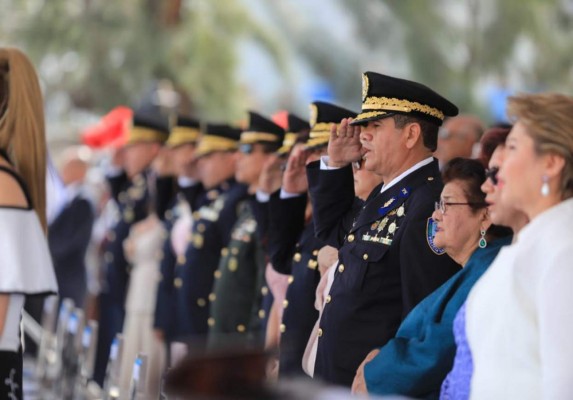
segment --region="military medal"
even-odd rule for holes
[[[388,222],[388,218],[386,217],[379,222],[377,229],[378,232],[380,232],[384,229]]]
[[[388,233],[393,234],[396,230],[397,227],[395,223],[394,222],[390,224],[388,228]]]
[[[397,211],[397,215],[398,217],[402,217],[404,214],[405,212],[404,207],[403,205],[399,207]]]

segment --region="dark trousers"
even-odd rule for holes
[[[105,377],[106,370],[109,358],[109,354],[111,345],[115,336],[122,331],[125,314],[124,306],[112,301],[111,297],[106,293],[101,293],[99,299],[99,319],[98,342],[94,372],[94,379],[102,388]]]

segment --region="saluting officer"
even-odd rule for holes
[[[286,116],[287,123],[285,136],[282,145],[272,157],[264,165],[259,182],[259,187],[256,194],[257,203],[267,207],[257,207],[256,210],[266,210],[266,217],[255,216],[260,226],[264,221],[266,226],[260,229],[268,233],[269,217],[269,202],[271,194],[280,189],[282,184],[282,178],[288,156],[296,143],[303,143],[307,141],[310,128],[308,122],[289,111]],[[267,260],[264,273],[265,285],[261,288],[262,302],[258,313],[262,326],[265,331],[265,347],[271,349],[277,348],[280,340],[280,334],[279,327],[282,319],[283,301],[286,295],[287,283],[287,276],[276,272],[269,261],[268,246],[268,235],[263,239]],[[273,367],[269,369],[269,377],[278,377],[278,352],[272,361]]]
[[[176,193],[171,193],[170,207],[165,212],[165,226],[167,234],[164,240],[160,257],[160,270],[161,276],[158,288],[154,319],[154,327],[157,338],[164,341],[168,348],[170,343],[173,338],[177,321],[173,312],[175,305],[175,289],[174,282],[177,257],[183,254],[186,247],[180,244],[184,242],[179,236],[184,235],[186,240],[191,229],[191,212],[196,211],[207,202],[204,189],[198,178],[195,157],[195,151],[200,135],[200,124],[198,120],[180,115],[166,143],[172,159],[174,172],[177,179],[176,188],[178,189]],[[174,183],[165,178],[163,188],[158,184],[158,192],[164,191],[168,194]]]
[[[141,114],[135,113],[131,129],[127,133],[126,142],[115,160],[118,164],[112,176],[108,176],[112,197],[117,206],[117,221],[107,234],[103,247],[105,279],[99,299],[100,311],[100,323],[98,333],[98,348],[95,367],[94,378],[100,385],[103,381],[111,344],[115,335],[121,331],[123,325],[125,312],[124,306],[129,276],[129,266],[124,254],[123,244],[133,224],[147,217],[151,209],[148,179],[152,179],[149,168],[169,134],[169,129],[167,120],[155,115]]]
[[[305,163],[318,159],[321,155],[325,154],[330,136],[330,125],[339,123],[343,118],[355,117],[356,113],[332,104],[318,101],[310,104],[310,137],[304,147],[296,147],[289,158],[283,179],[282,191],[271,196],[270,204],[269,251],[273,267],[278,272],[289,276],[289,284],[283,306],[283,315],[280,327],[281,336],[280,343],[279,373],[281,377],[303,375],[302,360],[310,335],[318,317],[318,312],[315,308],[315,293],[320,277],[317,258],[318,252],[325,244],[322,240],[315,237],[312,213],[307,194],[308,184],[304,169]]]
[[[216,299],[213,291],[214,273],[218,266],[222,248],[229,242],[232,228],[238,216],[238,205],[247,197],[247,186],[236,182],[234,178],[238,144],[241,130],[225,125],[207,124],[206,131],[200,140],[195,154],[197,161],[198,175],[205,189],[208,202],[193,214],[193,222],[185,254],[176,261],[174,284],[176,291],[176,320],[175,335],[179,341],[187,342],[196,339],[205,339],[208,331],[209,303]]]
[[[222,250],[218,269],[215,273],[215,282],[210,311],[209,348],[219,349],[231,346],[243,346],[247,344],[263,345],[262,313],[258,313],[262,302],[261,291],[265,281],[264,276],[266,261],[262,242],[265,235],[266,220],[268,213],[268,203],[259,203],[255,196],[259,186],[259,179],[264,165],[281,146],[285,133],[283,129],[272,121],[252,111],[249,114],[249,126],[240,136],[239,155],[235,177],[238,182],[248,185],[249,197],[239,205],[240,214],[232,230],[230,241]]]
[[[350,386],[358,366],[370,350],[384,345],[394,334],[401,321],[414,306],[459,270],[459,266],[432,243],[427,226],[442,187],[437,160],[431,156],[436,149],[438,128],[446,116],[454,116],[459,112],[456,106],[424,85],[370,72],[363,74],[362,111],[355,119],[344,119],[338,129],[332,129],[327,157],[307,167],[317,235],[331,245],[339,249],[339,262],[320,322],[315,375],[331,383]],[[351,163],[362,158],[365,168],[380,175],[385,183],[375,188],[364,204],[356,210]]]

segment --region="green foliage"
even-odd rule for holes
[[[46,69],[46,95],[61,91],[69,93],[75,106],[102,113],[119,104],[135,104],[144,90],[153,80],[168,79],[185,95],[189,95],[197,113],[210,118],[238,117],[243,110],[239,108],[241,92],[234,76],[237,63],[236,44],[245,37],[250,37],[262,44],[277,61],[278,68],[283,68],[284,64],[280,49],[267,30],[251,18],[239,0],[184,0],[175,12],[179,17],[177,21],[166,22],[167,2],[160,0],[127,0],[117,1],[95,0],[48,0],[21,0],[18,7],[22,7],[17,27],[9,32],[3,32],[11,42],[15,42],[25,48],[37,64]],[[65,61],[70,59],[77,60],[71,67]]]

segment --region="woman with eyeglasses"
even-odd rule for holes
[[[485,162],[489,159],[489,167],[486,171],[486,179],[480,188],[485,194],[485,201],[488,205],[488,211],[491,221],[494,225],[490,230],[502,227],[509,227],[514,232],[513,240],[528,220],[525,214],[515,209],[512,205],[502,202],[501,195],[501,188],[498,184],[498,172],[503,161],[505,150],[505,141],[511,129],[501,128],[492,128],[485,133],[481,140],[481,154],[480,159]],[[440,395],[440,399],[455,399],[460,400],[469,398],[470,383],[473,367],[472,358],[465,332],[465,302],[455,317],[453,325],[453,332],[456,343],[456,354],[453,367],[443,383]]]
[[[471,382],[470,399],[560,399],[571,398],[573,391],[573,307],[573,269],[571,263],[573,246],[573,97],[558,94],[528,94],[509,98],[508,113],[516,122],[506,141],[504,159],[498,174],[502,202],[513,206],[525,214],[530,221],[520,232],[515,244],[502,251],[488,272],[472,291],[466,302],[466,327],[468,343],[473,357],[474,369]]]
[[[453,320],[472,286],[492,262],[501,247],[511,241],[507,237],[496,240],[496,236],[488,234],[491,223],[484,194],[480,188],[486,179],[484,166],[477,160],[455,158],[446,165],[443,175],[444,186],[440,200],[432,217],[435,225],[435,236],[431,238],[431,229],[428,225],[428,244],[435,252],[449,256],[463,268],[413,309],[401,324],[395,336],[383,347],[370,353],[358,370],[353,386],[353,392],[385,395],[395,394],[418,398],[438,398],[442,382],[452,365],[456,349],[452,329]]]

